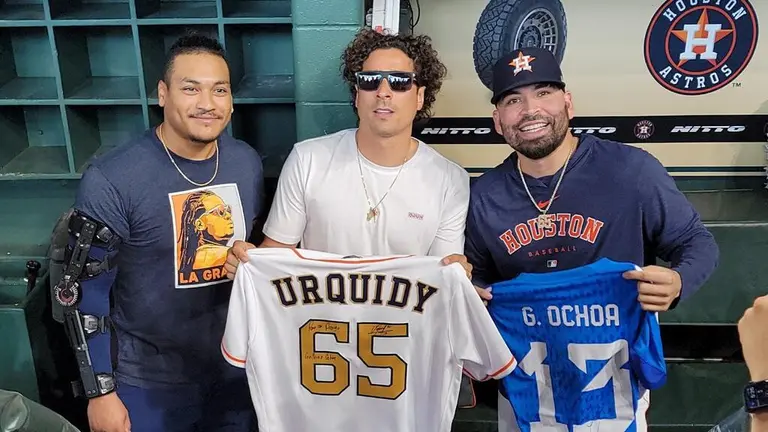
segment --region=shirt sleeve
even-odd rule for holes
[[[638,178],[643,218],[644,235],[655,248],[656,255],[665,261],[670,262],[673,269],[680,274],[682,281],[682,290],[680,298],[684,300],[696,292],[713,273],[719,261],[719,249],[714,238],[704,225],[695,209],[684,194],[677,187],[673,179],[659,161],[649,153],[646,158]]]
[[[444,257],[453,254],[464,254],[465,229],[469,199],[469,177],[465,170],[461,170],[458,174],[453,176],[445,193],[445,204],[441,216],[441,220],[434,240],[428,253],[431,256]]]
[[[449,338],[456,358],[470,377],[477,381],[483,381],[491,379],[501,379],[513,371],[517,364],[507,345],[498,331],[482,301],[458,264],[451,264],[452,271],[456,272],[454,279],[459,286],[451,301],[449,321]]]
[[[472,281],[474,285],[482,288],[486,288],[498,279],[495,272],[495,268],[489,251],[485,244],[481,230],[477,225],[476,220],[473,216],[472,208],[472,200],[470,199],[469,207],[466,225],[466,235],[464,253],[469,263],[473,266],[472,271]]]
[[[226,361],[232,365],[241,368],[245,368],[248,355],[249,342],[252,334],[248,311],[249,311],[250,294],[254,288],[252,280],[245,265],[239,266],[234,278],[228,309],[227,319],[221,345],[222,354]]]
[[[122,196],[118,190],[104,175],[96,166],[90,166],[83,175],[81,179],[75,201],[74,208],[109,227],[117,236],[124,240],[129,238],[130,227],[128,218],[129,210],[128,197]]]
[[[299,243],[306,225],[305,188],[306,169],[295,145],[292,151],[286,159],[281,172],[272,205],[263,230],[266,236],[278,242],[293,245]]]

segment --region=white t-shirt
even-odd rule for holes
[[[341,255],[287,248],[249,249],[249,261],[240,265],[236,273],[221,352],[231,365],[245,368],[261,432],[423,432],[450,432],[457,403],[463,368],[477,379],[503,378],[515,368],[516,362],[461,266],[457,264],[442,265],[438,257],[395,256],[345,259]]]
[[[289,244],[301,243],[300,248],[343,254],[368,255],[393,255],[404,254],[442,256],[464,253],[464,233],[469,197],[469,175],[464,169],[422,142],[414,156],[406,163],[392,188],[379,206],[380,213],[376,221],[366,221],[369,208],[360,174],[361,168],[372,206],[376,205],[393,183],[400,167],[383,167],[372,163],[361,155],[359,165],[355,134],[357,129],[348,129],[329,135],[304,141],[296,144],[287,158],[280,176],[274,200],[263,231],[265,235],[278,242]]]

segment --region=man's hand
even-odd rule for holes
[[[444,258],[442,262],[445,266],[454,263],[458,263],[462,266],[470,280],[472,279],[472,271],[473,267],[467,260],[466,256],[458,254],[453,254]],[[492,298],[492,296],[489,289],[485,289],[474,286],[479,296],[486,302]]]
[[[128,412],[124,405],[115,392],[89,400],[88,404],[87,413],[91,432],[130,432],[131,426]]]
[[[768,380],[768,330],[768,295],[759,297],[754,302],[753,306],[747,309],[738,323],[738,328],[743,355],[752,381],[759,381]]]
[[[643,267],[641,271],[634,270],[626,272],[622,275],[625,279],[638,281],[638,300],[641,304],[643,309],[647,311],[657,312],[668,310],[673,301],[681,294],[682,284],[681,276],[675,271],[664,267],[652,265]]]
[[[227,258],[224,267],[228,279],[233,280],[238,266],[240,262],[248,262],[248,256],[247,251],[256,247],[255,245],[243,241],[237,240],[229,250],[227,254]]]
[[[466,273],[468,278],[471,279],[472,277],[472,265],[468,262],[466,257],[463,255],[457,254],[453,254],[443,258],[442,262],[445,266],[454,263],[458,263],[462,266]]]

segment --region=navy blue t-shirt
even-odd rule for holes
[[[540,214],[526,192],[517,169],[517,156],[514,152],[503,163],[482,175],[472,183],[467,224],[465,254],[473,267],[473,282],[484,287],[494,283],[511,279],[522,273],[539,273],[571,269],[589,264],[603,258],[645,266],[647,257],[657,256],[668,262],[680,273],[683,281],[681,299],[685,299],[695,292],[713,272],[719,257],[718,248],[713,237],[702,223],[698,214],[661,163],[648,152],[632,146],[587,135],[582,135],[548,213],[554,222],[548,230],[537,228],[536,219]],[[560,170],[553,175],[538,179],[525,175],[526,184],[538,205],[545,209],[560,175]]]
[[[231,285],[223,270],[227,249],[234,241],[248,239],[263,204],[263,172],[261,158],[252,147],[225,134],[219,138],[219,167],[214,181],[203,187],[192,185],[177,170],[152,128],[133,140],[95,159],[83,175],[74,207],[107,225],[122,239],[115,258],[117,269],[111,291],[113,299],[111,318],[117,340],[117,367],[115,374],[121,382],[138,386],[199,383],[207,378],[215,378],[215,370],[225,368],[219,349],[224,329]],[[172,153],[173,158],[181,171],[194,182],[205,183],[212,177],[216,166],[216,155],[202,161],[188,160]],[[95,282],[85,282],[80,310],[104,313],[109,311],[107,289]],[[89,346],[96,371],[110,371],[104,339],[95,339]]]

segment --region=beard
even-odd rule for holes
[[[207,135],[203,135],[192,133],[188,134],[188,140],[192,143],[198,145],[202,147],[210,144],[214,142],[218,138],[220,134],[214,134],[212,133]]]
[[[569,126],[569,122],[567,111],[563,110],[557,115],[553,117],[541,115],[523,117],[520,121],[514,124],[501,124],[504,138],[507,143],[517,152],[530,159],[535,160],[541,159],[549,155],[557,149],[563,142],[568,132]],[[520,137],[519,125],[532,121],[539,121],[546,122],[549,129],[549,133],[541,137],[530,140],[527,140]]]

